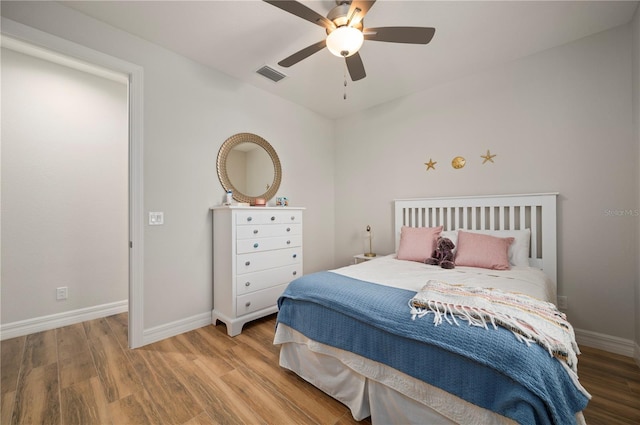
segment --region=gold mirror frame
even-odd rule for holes
[[[232,191],[234,199],[240,202],[247,202],[253,205],[256,198],[263,198],[267,201],[273,198],[279,188],[281,181],[282,173],[280,161],[275,150],[266,140],[261,137],[251,133],[239,133],[228,138],[222,145],[218,153],[217,160],[217,173],[220,181],[225,191]],[[253,143],[263,148],[268,154],[274,166],[274,180],[266,192],[260,195],[254,196],[249,196],[241,192],[231,183],[227,169],[227,158],[233,148],[242,143]]]

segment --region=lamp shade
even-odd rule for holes
[[[348,57],[358,52],[363,43],[364,39],[363,33],[358,29],[346,26],[342,26],[333,31],[327,36],[326,43],[327,47],[332,54],[339,57]]]

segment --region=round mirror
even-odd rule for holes
[[[262,198],[268,201],[275,195],[280,185],[282,172],[279,159],[273,147],[264,139],[254,134],[248,133],[240,133],[230,137],[222,145],[217,156],[217,171],[219,179],[225,191],[231,190],[236,201],[255,204],[255,198]]]

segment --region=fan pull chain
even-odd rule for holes
[[[344,92],[343,99],[346,100],[347,98],[347,71],[348,71],[346,62],[345,60],[344,75]]]

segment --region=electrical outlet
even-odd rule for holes
[[[59,287],[57,288],[56,289],[56,299],[59,300],[66,300],[68,297],[68,287]]]
[[[558,304],[558,308],[564,310],[568,309],[568,300],[567,296],[558,296],[557,299]]]

